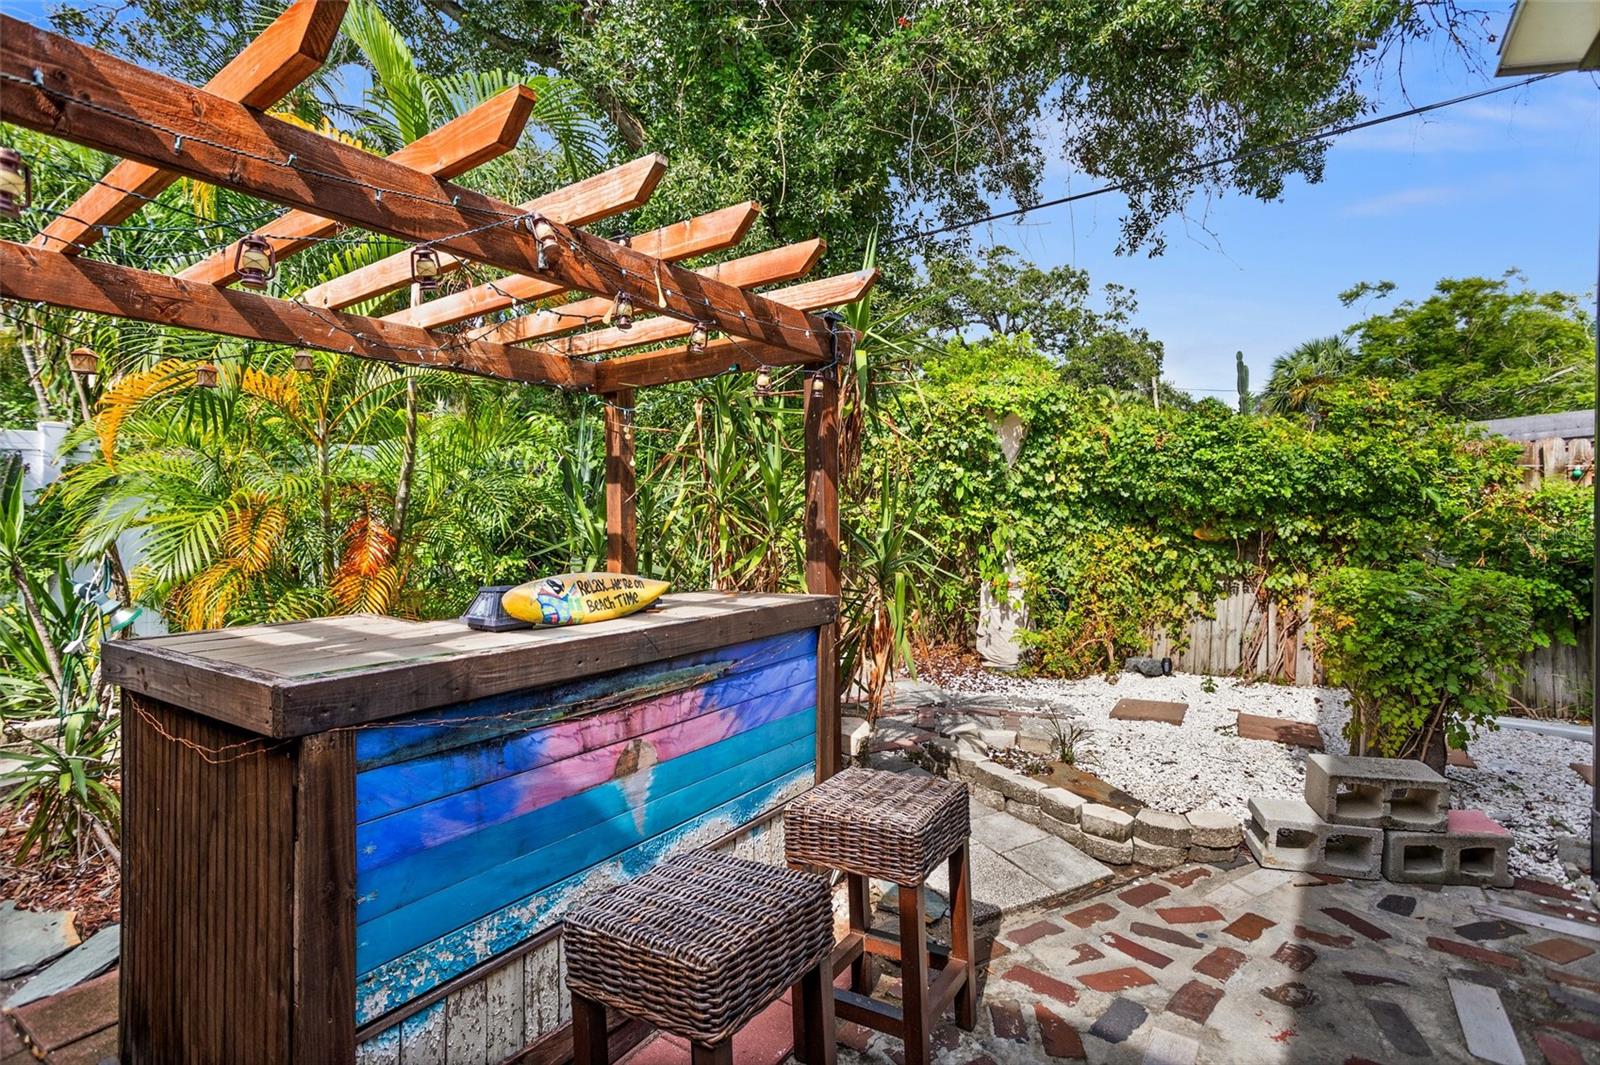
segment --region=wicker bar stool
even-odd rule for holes
[[[732,1035],[793,986],[797,1059],[810,1065],[833,1065],[836,1057],[830,958],[833,942],[831,897],[825,878],[711,852],[675,856],[647,873],[580,906],[567,916],[563,935],[574,1028],[575,1065],[608,1065],[606,1005],[690,1041],[693,1065],[732,1065]]]
[[[968,843],[970,819],[967,785],[926,777],[852,768],[838,774],[789,804],[784,813],[786,858],[792,866],[833,868],[848,874],[849,932],[833,953],[833,972],[851,968],[850,989],[834,992],[839,1017],[903,1038],[906,1065],[926,1065],[930,1060],[930,1033],[936,1019],[953,1003],[957,1026],[970,1031],[976,1022],[975,976],[972,970],[972,916]],[[927,944],[922,885],[940,862],[949,862],[951,943],[947,951]],[[869,878],[887,879],[898,886],[899,939],[870,930]],[[873,981],[870,960],[874,954],[901,962],[902,1009],[869,998]],[[930,969],[939,970],[930,983]]]

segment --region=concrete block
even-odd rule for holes
[[[985,728],[979,728],[978,733],[979,739],[993,749],[1003,750],[1015,746],[1019,735],[1016,730]]]
[[[871,723],[863,721],[849,734],[849,754],[851,758],[860,758],[866,751],[873,734],[873,728]]]
[[[1041,816],[1037,826],[1046,832],[1081,850],[1086,848],[1085,835],[1077,824],[1072,824],[1051,816],[1041,808]]]
[[[969,790],[972,798],[985,806],[998,811],[1003,811],[1005,807],[1005,799],[998,790],[987,786],[975,779],[969,780]]]
[[[1088,835],[1115,842],[1131,841],[1134,816],[1113,807],[1087,802],[1080,810],[1080,823],[1084,832]]]
[[[1451,810],[1445,832],[1390,831],[1385,842],[1383,857],[1383,876],[1392,882],[1510,887],[1513,881],[1507,864],[1512,833],[1478,810]]]
[[[1307,804],[1323,819],[1331,823],[1419,831],[1437,832],[1445,829],[1450,800],[1449,781],[1417,760],[1312,754],[1307,757],[1305,791]]]
[[[1121,841],[1116,841],[1093,835],[1085,834],[1080,848],[1095,859],[1109,864],[1126,865],[1133,861],[1134,842],[1131,838]]]
[[[1338,875],[1358,879],[1375,879],[1379,876],[1383,855],[1383,831],[1377,828],[1330,824],[1315,813],[1308,804],[1301,800],[1254,798],[1249,803],[1252,819],[1245,829],[1245,841],[1258,863],[1267,868]]]
[[[1037,825],[1041,817],[1040,807],[1034,803],[1028,803],[1007,797],[1004,802],[1004,811],[1019,820],[1029,824]]]
[[[1227,864],[1232,862],[1237,855],[1237,847],[1215,848],[1192,845],[1188,850],[1188,861],[1193,862],[1202,862],[1216,864]]]
[[[1194,811],[1187,815],[1190,831],[1190,845],[1212,849],[1231,849],[1241,845],[1243,841],[1242,825],[1235,816],[1219,811]]]
[[[1079,825],[1081,809],[1088,804],[1088,800],[1081,796],[1061,788],[1047,788],[1039,792],[1039,804],[1042,812],[1072,825]]]
[[[1010,768],[993,761],[985,761],[974,764],[973,771],[976,781],[998,791],[1006,798],[1037,805],[1037,795],[1046,785]]]
[[[1136,840],[1182,851],[1191,843],[1190,824],[1183,815],[1169,813],[1151,808],[1144,808],[1135,817],[1133,833]]]
[[[1188,849],[1184,846],[1168,846],[1147,842],[1136,835],[1133,841],[1134,846],[1133,855],[1134,862],[1160,869],[1171,868],[1184,863],[1187,859]]]

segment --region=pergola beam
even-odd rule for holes
[[[432,328],[511,308],[520,303],[555,297],[566,291],[565,287],[538,276],[508,276],[384,316],[388,320]],[[643,253],[672,261],[722,250],[739,244],[761,211],[755,201],[746,202],[675,223],[632,238],[632,246]],[[516,342],[509,335],[500,342]]]
[[[828,349],[827,327],[821,320],[573,228],[550,221],[556,247],[543,258],[524,214],[497,200],[325,138],[6,16],[0,18],[0,34],[8,43],[0,58],[0,119],[266,199],[404,239],[435,244],[441,249],[518,274],[542,273],[570,287],[599,295],[627,292],[637,305],[689,321],[704,320],[714,329],[815,357]]]
[[[0,240],[0,298],[47,303],[75,310],[242,338],[325,350],[388,362],[459,371],[495,378],[547,384],[569,389],[586,389],[594,384],[591,364],[505,345],[473,341],[337,311],[327,310],[84,258],[75,257]]]
[[[647,202],[666,170],[666,159],[659,155],[648,155],[577,182],[511,209],[542,214],[553,220],[570,225],[581,225],[636,208]],[[410,253],[408,249],[304,291],[300,298],[310,304],[335,308],[347,307],[408,285],[413,280]],[[441,275],[459,269],[462,259],[447,253],[439,254]]]
[[[453,178],[514,149],[523,131],[536,99],[532,89],[519,85],[501,92],[390,155],[388,159],[440,178]],[[279,262],[338,230],[338,223],[301,210],[292,210],[254,231],[268,236]],[[188,280],[220,285],[231,284],[239,278],[234,268],[233,247],[215,253],[177,275]]]
[[[321,66],[337,35],[348,0],[297,0],[206,84],[207,92],[258,109],[269,108]],[[48,225],[30,243],[74,256],[101,238],[101,226],[118,225],[139,211],[147,201],[178,180],[179,174],[125,159]]]

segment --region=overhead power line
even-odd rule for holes
[[[1535,75],[1517,81],[1492,86],[1470,93],[1410,108],[1402,111],[1332,127],[1303,136],[1219,158],[1170,169],[1143,181],[1126,181],[1101,186],[1081,192],[956,223],[885,239],[883,245],[896,245],[1020,216],[1046,208],[1058,206],[1128,189],[1138,185],[1201,173],[1219,166],[1245,161],[1274,152],[1282,151],[1460,104],[1496,94],[1521,88],[1554,76],[1554,72]]]

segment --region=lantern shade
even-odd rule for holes
[[[315,367],[313,352],[300,348],[293,353],[293,366],[296,371],[304,373],[312,372]]]
[[[17,151],[8,147],[0,147],[0,212],[14,218],[31,205],[31,171]]]
[[[80,347],[73,350],[68,357],[69,365],[72,372],[81,376],[89,376],[98,372],[98,355],[91,349],[87,347]]]
[[[700,321],[695,323],[689,338],[688,349],[691,353],[699,354],[705,352],[709,337],[709,328],[706,322]]]
[[[423,291],[435,291],[439,286],[441,268],[438,254],[433,248],[413,248],[411,254],[412,275],[413,279]]]
[[[757,372],[755,380],[755,390],[758,395],[765,396],[770,394],[772,390],[772,379],[770,371],[763,367]]]
[[[1519,0],[1501,44],[1496,76],[1507,76],[1600,68],[1600,4],[1587,0]]]
[[[615,298],[612,317],[612,323],[617,329],[630,330],[633,324],[634,307],[631,296],[624,292],[619,292]]]
[[[241,239],[236,252],[235,269],[241,284],[247,287],[259,289],[264,288],[276,273],[275,252],[271,243],[262,237],[252,234]]]
[[[208,388],[216,388],[218,383],[218,367],[210,361],[196,365],[196,384],[201,387]]]

